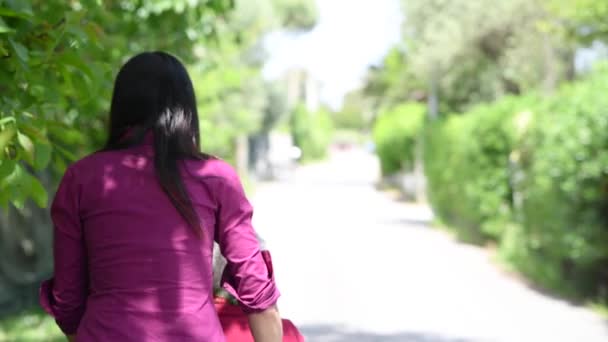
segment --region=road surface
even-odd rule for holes
[[[334,154],[330,161],[300,168],[290,180],[260,185],[252,198],[256,210],[254,223],[272,251],[278,285],[282,293],[279,304],[282,315],[295,322],[310,342],[390,341],[409,342],[608,342],[608,323],[589,310],[540,294],[499,269],[484,250],[456,242],[447,235],[428,226],[433,214],[424,206],[402,203],[375,189],[374,184],[378,176],[377,160],[360,149]]]

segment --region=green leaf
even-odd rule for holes
[[[67,145],[74,145],[83,144],[87,142],[87,138],[82,132],[78,130],[65,125],[54,122],[49,122],[47,127],[50,137],[55,141],[59,141]]]
[[[48,201],[48,195],[46,190],[40,181],[35,177],[29,174],[30,188],[30,192],[29,194],[35,202],[40,208],[46,208]]]
[[[10,143],[14,136],[16,132],[15,128],[13,127],[9,127],[7,128],[6,128],[2,131],[0,131],[0,159],[4,155],[3,151],[6,146]]]
[[[6,124],[10,122],[15,123],[16,121],[14,117],[10,116],[6,117],[5,117],[1,119],[0,120],[0,125],[2,125]]]
[[[88,13],[85,11],[70,11],[65,14],[66,23],[68,26],[72,26],[77,28],[81,27],[81,22],[86,15]]]
[[[33,165],[34,157],[34,144],[31,139],[31,138],[24,134],[20,132],[17,133],[17,138],[20,146],[25,150],[28,162]]]
[[[77,160],[77,157],[71,152],[59,146],[55,145],[54,148],[57,151],[67,159],[68,161],[72,161],[72,162]]]
[[[2,25],[2,23],[0,23],[0,33],[7,33],[14,32],[16,31],[11,28],[5,25]]]
[[[93,80],[95,76],[89,64],[85,61],[77,54],[73,52],[66,52],[61,56],[59,60],[65,64],[72,66],[77,69],[83,72],[89,79]]]
[[[13,170],[10,174],[0,182],[3,189],[10,189],[10,201],[17,209],[23,209],[27,198],[32,198],[39,207],[44,208],[47,206],[48,200],[48,193],[40,181],[33,175],[29,173],[19,164],[15,163]]]
[[[16,31],[10,27],[0,18],[0,34],[3,33],[8,33]]]
[[[30,191],[30,185],[28,175],[20,164],[16,164],[14,168],[12,173],[4,179],[1,183],[3,189],[11,189],[11,196],[10,200],[18,209],[22,209],[24,205],[26,197],[27,197]]]
[[[10,195],[9,191],[0,191],[0,208],[2,208],[6,209],[8,206]],[[6,214],[6,212],[2,212],[5,214]],[[0,183],[1,185],[1,181]]]
[[[31,18],[33,16],[32,13],[24,12],[20,12],[9,9],[8,8],[0,7],[0,17],[14,17],[18,18],[27,19]]]
[[[25,193],[19,193],[19,191],[17,196],[15,196],[11,197],[10,201],[15,207],[16,208],[20,210],[24,209],[25,205],[25,201],[27,197],[23,194]]]
[[[17,56],[21,61],[21,62],[25,63],[29,60],[29,56],[27,48],[20,43],[15,41],[9,38],[9,42],[15,52]]]
[[[15,161],[6,159],[8,160],[2,160],[0,163],[0,184],[2,184],[2,180],[3,180],[11,174],[14,170],[16,163]]]
[[[38,127],[33,125],[37,123],[40,126],[44,123],[37,122],[33,124],[31,123],[24,123],[19,125],[19,129],[24,133],[30,137],[37,143],[41,143],[50,144],[49,140],[43,131],[44,131],[44,127]]]
[[[51,159],[52,151],[52,146],[47,143],[39,142],[35,145],[34,168],[37,170],[41,170],[45,169],[48,165]]]

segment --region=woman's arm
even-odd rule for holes
[[[51,215],[54,226],[54,241],[53,245],[54,257],[54,279],[43,287],[41,302],[46,311],[53,315],[59,327],[68,339],[73,338],[76,333],[81,319],[84,313],[87,294],[87,264],[85,246],[79,214],[79,189],[71,169],[68,169],[65,174],[58,189],[51,207]]]
[[[221,253],[226,259],[227,263],[224,275],[224,288],[239,301],[244,313],[251,314],[252,331],[260,338],[276,336],[281,336],[281,322],[275,305],[280,294],[275,283],[271,265],[261,247],[251,223],[253,209],[246,197],[240,181],[236,173],[231,167],[225,164],[222,171],[224,177],[217,180],[215,191],[218,201],[218,211],[215,237],[220,247]],[[259,341],[276,341],[274,340],[259,339]]]
[[[256,342],[281,342],[283,334],[282,322],[276,305],[274,305],[264,311],[248,314],[248,320],[252,334]]]

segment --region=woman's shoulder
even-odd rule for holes
[[[230,182],[237,181],[239,178],[237,173],[233,166],[226,161],[214,156],[207,156],[206,158],[199,160],[192,160],[187,163],[188,168],[191,173],[203,179],[226,181]]]
[[[113,167],[115,163],[120,163],[124,158],[124,151],[106,151],[102,150],[100,151],[93,152],[75,161],[68,165],[67,169],[82,172],[92,172],[96,170],[103,169],[108,169]]]

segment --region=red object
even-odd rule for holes
[[[254,342],[254,339],[250,331],[247,316],[243,310],[239,306],[229,303],[226,299],[217,297],[215,299],[215,305],[224,334],[227,342]],[[283,330],[283,342],[305,342],[304,338],[295,326],[290,320],[284,319],[282,320]]]

